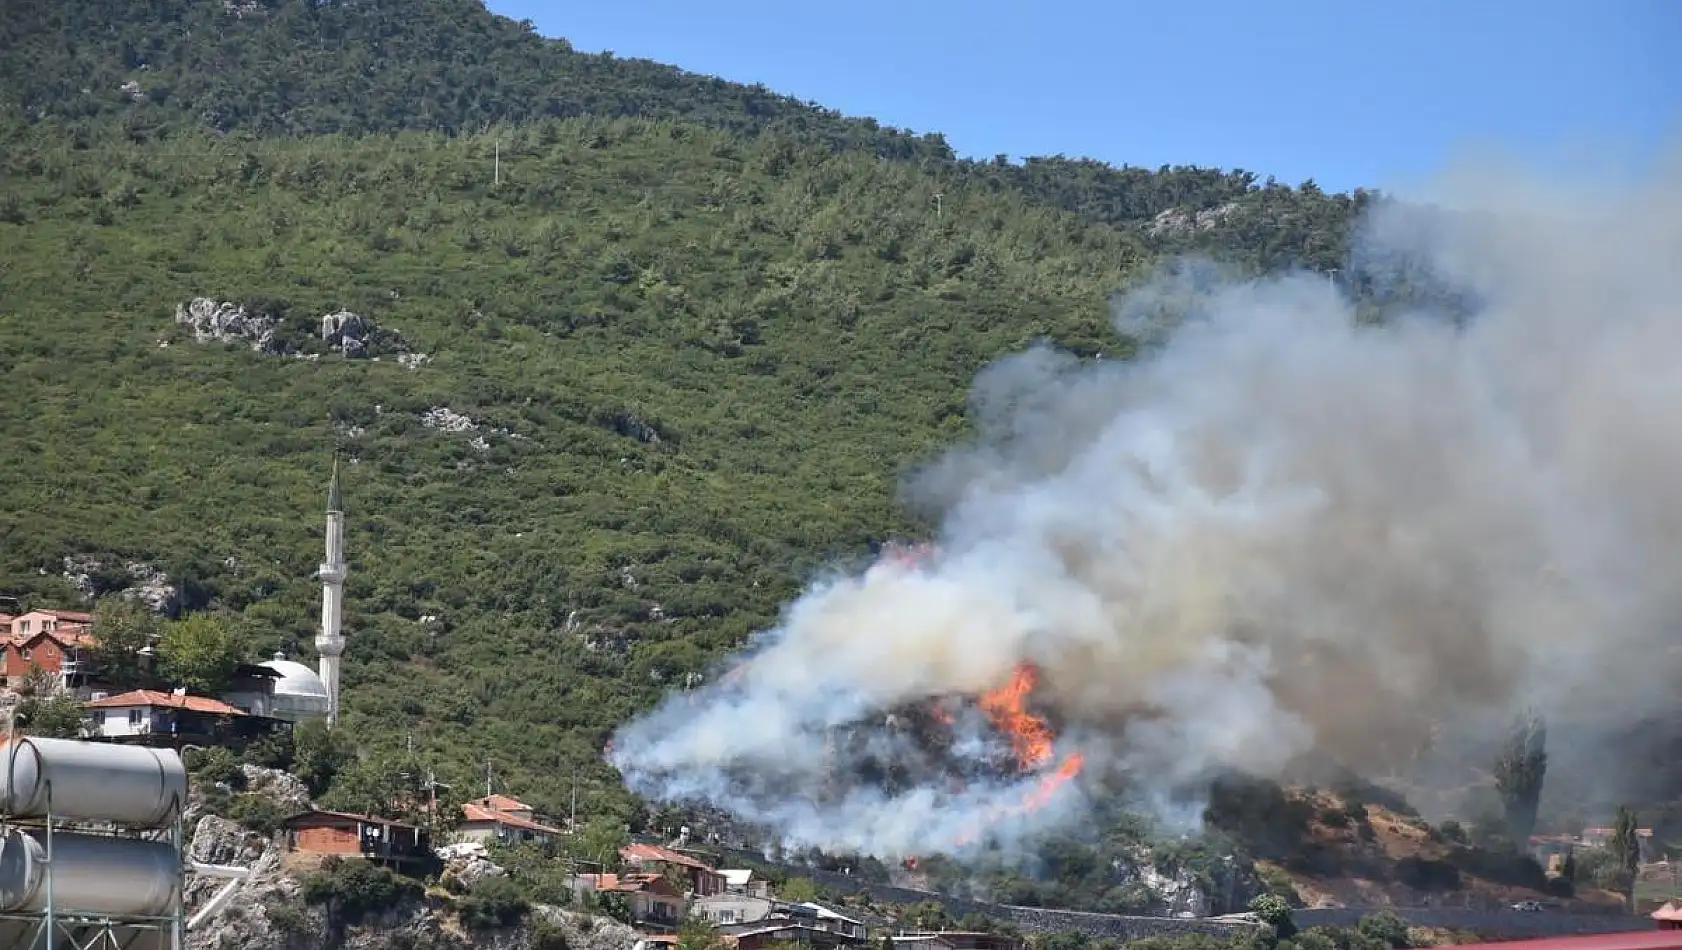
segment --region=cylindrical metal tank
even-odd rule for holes
[[[82,834],[55,832],[52,837],[51,887],[55,913],[140,917],[170,916],[183,883],[179,854],[168,843]],[[9,829],[0,834],[0,913],[41,913],[48,904],[46,831]]]
[[[51,816],[68,820],[102,820],[144,827],[160,827],[174,820],[187,801],[188,777],[182,758],[173,750],[25,736],[0,743],[0,814],[23,819]]]

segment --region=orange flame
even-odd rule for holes
[[[1025,771],[1040,767],[1052,757],[1053,734],[1045,721],[1027,711],[1027,699],[1039,682],[1039,670],[1031,664],[1024,662],[1018,665],[1010,681],[1005,686],[981,696],[979,706],[997,728],[1009,736],[1019,767]]]
[[[1039,681],[1039,673],[1036,667],[1024,662],[1018,666],[1007,684],[982,696],[977,703],[995,726],[1010,737],[1014,754],[1021,769],[1028,772],[1052,760],[1054,735],[1045,721],[1027,711],[1027,700]],[[960,835],[955,842],[960,847],[974,843],[980,835],[982,825],[993,823],[1004,818],[1031,813],[1047,805],[1062,787],[1079,775],[1084,766],[1084,756],[1077,752],[1069,755],[1051,772],[1043,777],[1019,804],[993,809],[978,826]]]

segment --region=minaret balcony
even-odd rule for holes
[[[345,579],[347,571],[344,564],[330,564],[324,563],[319,566],[318,577],[322,582],[334,584],[342,584]]]

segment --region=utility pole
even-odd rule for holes
[[[937,211],[937,218],[941,218],[943,211],[943,193],[937,193],[934,195]]]
[[[493,174],[494,176],[493,185],[500,185],[500,140],[496,139],[493,146],[494,152],[493,166],[494,170]]]
[[[485,764],[485,792],[487,799],[493,795],[492,786],[492,767],[491,763],[488,759]]]
[[[577,777],[578,775],[576,765],[572,770],[572,780],[571,799],[569,827],[576,834],[577,789]]]

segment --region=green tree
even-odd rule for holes
[[[1612,836],[1608,846],[1617,878],[1619,889],[1625,891],[1627,898],[1633,906],[1635,885],[1640,865],[1640,850],[1637,815],[1626,806],[1619,806],[1613,824]]]
[[[576,834],[568,836],[562,841],[562,849],[573,859],[599,865],[606,871],[618,866],[620,850],[630,841],[623,823],[611,818],[602,817],[585,822]]]
[[[193,693],[216,693],[226,688],[235,668],[245,656],[245,635],[234,620],[219,614],[193,614],[164,626],[158,669],[165,681]]]
[[[95,642],[90,651],[92,661],[103,679],[120,688],[142,688],[152,684],[151,656],[161,632],[162,624],[156,616],[137,603],[118,596],[109,596],[100,600],[95,609],[91,632]]]
[[[355,752],[340,734],[328,728],[323,720],[313,719],[298,724],[292,732],[292,771],[306,786],[313,797],[325,794],[342,768],[355,761]]]
[[[88,730],[89,722],[86,710],[74,695],[60,688],[57,680],[52,675],[35,669],[30,673],[19,691],[24,697],[14,710],[15,724],[21,734],[51,738],[78,738]]]
[[[679,950],[725,950],[727,944],[714,927],[703,918],[696,916],[690,916],[683,923],[680,929],[676,945]]]
[[[797,903],[816,900],[818,896],[816,885],[810,879],[802,877],[788,879],[779,889],[781,898],[792,903]]]
[[[1498,756],[1494,769],[1496,789],[1502,803],[1506,832],[1515,846],[1524,849],[1534,830],[1547,767],[1546,727],[1541,715],[1528,711],[1515,722]]]
[[[1290,938],[1296,931],[1292,909],[1288,901],[1277,895],[1269,893],[1259,895],[1249,903],[1248,908],[1258,919],[1272,927],[1276,938],[1283,940]]]

